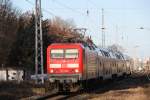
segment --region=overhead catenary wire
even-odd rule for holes
[[[85,16],[90,15],[88,14],[90,13],[88,9],[85,14],[78,11],[64,4],[57,1],[58,4],[72,11],[80,14]],[[43,8],[42,9],[44,12],[53,16],[55,17],[57,16],[53,13]],[[27,2],[33,6],[34,6],[34,3],[29,0],[24,0]],[[56,2],[56,1],[55,0],[55,2]],[[87,14],[87,12],[88,12],[88,13]],[[93,23],[93,20],[92,21]]]
[[[90,3],[95,9],[99,9],[95,6],[97,6],[93,1],[89,0],[87,1],[90,2]]]
[[[74,12],[81,14],[81,15],[87,16],[87,14],[88,14],[89,17],[90,11],[89,10],[86,10],[86,13],[85,14],[81,12],[79,12],[78,10],[76,10],[60,2],[58,2],[57,0],[55,2],[57,2],[60,5]],[[52,15],[52,16],[56,17],[56,15],[53,13],[43,8],[42,9],[46,13]],[[29,0],[25,0],[27,2],[32,5],[34,6],[34,3]],[[96,21],[93,21],[92,19],[90,19],[92,23]],[[89,12],[87,13],[87,12]]]
[[[43,8],[42,9],[43,11],[48,14],[54,17],[56,17],[56,15],[49,11]],[[25,0],[25,1],[34,6],[35,6],[35,4],[29,0]]]
[[[74,12],[84,16],[87,17],[88,17],[88,18],[91,23],[90,24],[93,24],[95,21],[90,18],[90,10],[88,9],[84,12],[86,13],[83,13],[77,10],[72,8],[67,5],[62,3],[57,0],[55,1],[53,2],[55,2],[61,6],[63,6],[63,7],[68,9]],[[94,25],[92,25],[92,26],[93,26]]]
[[[72,11],[80,14],[86,16],[85,14],[77,10],[72,8],[67,5],[62,3],[63,2],[59,2],[58,0],[53,1],[55,2],[59,5],[64,7],[65,8],[66,8]]]
[[[54,1],[55,2],[61,6],[62,6],[67,9],[74,12],[75,13],[77,13],[86,17],[88,17],[88,18],[90,22],[90,24],[97,23],[95,21],[90,18],[90,13],[91,13],[89,9],[86,10],[85,13],[83,13],[73,8],[69,7],[69,6],[64,4],[60,2],[58,2],[58,0]],[[46,9],[42,8],[43,12],[44,12],[54,17],[57,17],[55,14]],[[35,6],[35,4],[29,0],[25,0],[26,2],[33,6]],[[89,28],[88,30],[91,32],[91,31]],[[91,27],[93,26],[95,25],[91,25]]]
[[[90,10],[88,9],[86,9],[85,13],[83,13],[77,10],[70,7],[69,6],[62,3],[57,0],[53,1],[55,2],[61,6],[63,6],[63,7],[68,9],[76,13],[78,13],[84,16],[89,16],[90,14]],[[91,22],[96,22],[94,21],[91,19],[90,18]]]

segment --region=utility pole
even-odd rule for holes
[[[104,9],[102,7],[102,28],[101,26],[102,32],[102,47],[105,47],[105,33],[104,20]]]
[[[42,17],[41,4],[41,0],[35,0],[35,74],[37,78],[38,74],[42,74],[42,75],[44,74],[43,61],[43,40],[42,35],[43,37],[42,32]],[[42,79],[42,83],[44,83],[44,79],[42,77],[41,81]]]

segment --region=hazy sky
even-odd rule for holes
[[[150,57],[150,4],[150,0],[40,0],[42,1],[43,15],[44,18],[52,18],[56,16],[58,16],[65,20],[74,20],[75,24],[80,28],[88,28],[87,35],[91,35],[94,41],[94,43],[98,45],[101,44],[101,22],[102,16],[101,18],[102,13],[101,9],[104,8],[105,24],[106,32],[105,30],[106,41],[106,45],[110,45],[116,43],[117,41],[117,43],[125,48],[127,53],[131,56],[146,57]],[[11,0],[15,6],[19,8],[24,12],[28,10],[34,10],[34,4],[35,0]],[[141,27],[145,27],[144,28],[143,30],[139,29],[137,29]],[[87,9],[89,13],[87,14]]]

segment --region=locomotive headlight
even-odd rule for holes
[[[67,67],[70,68],[78,68],[79,66],[79,64],[67,64]]]
[[[50,68],[61,68],[61,64],[50,64]]]
[[[75,72],[78,73],[80,71],[77,69],[75,69]]]
[[[49,71],[52,73],[55,71],[52,69]]]

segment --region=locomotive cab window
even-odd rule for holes
[[[51,52],[51,58],[63,58],[64,54],[64,50],[62,49],[52,49]]]
[[[65,58],[78,58],[78,49],[66,49],[65,52]]]

